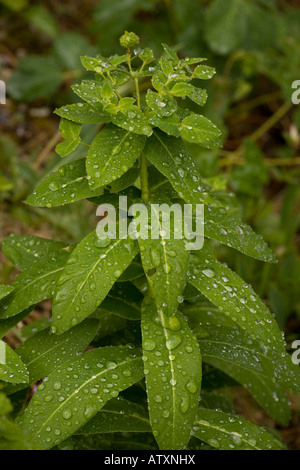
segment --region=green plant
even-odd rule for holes
[[[96,205],[111,203],[118,209],[119,195],[127,196],[129,201],[142,203],[149,209],[154,203],[205,204],[205,244],[201,250],[188,252],[184,239],[177,239],[174,232],[167,238],[162,228],[163,216],[155,219],[160,229],[160,239],[125,238],[99,239],[95,230],[75,246],[31,236],[10,236],[2,244],[2,251],[22,273],[9,286],[0,286],[0,338],[4,335],[39,302],[53,297],[52,325],[41,320],[21,333],[25,340],[15,352],[8,350],[9,361],[0,366],[0,378],[6,383],[4,391],[13,396],[28,386],[44,378],[25,411],[17,419],[20,426],[32,435],[33,443],[43,449],[68,446],[64,440],[72,438],[71,447],[80,448],[80,436],[95,436],[89,442],[91,448],[101,448],[104,433],[109,434],[105,445],[114,446],[114,433],[129,432],[138,437],[122,437],[120,446],[142,446],[165,449],[197,448],[197,439],[215,449],[279,449],[285,447],[276,436],[236,415],[229,398],[220,392],[225,386],[239,383],[248,389],[269,414],[282,424],[289,422],[290,410],[285,390],[300,393],[300,380],[298,371],[285,351],[285,344],[274,317],[250,286],[214,256],[214,248],[221,243],[261,261],[276,262],[275,257],[265,242],[237,217],[227,195],[214,179],[204,179],[186,146],[193,144],[208,149],[219,148],[221,132],[209,119],[184,107],[186,98],[202,107],[207,101],[207,92],[197,86],[199,81],[213,78],[214,68],[202,64],[202,58],[181,59],[165,44],[163,56],[157,60],[150,49],[130,49],[132,43],[123,37],[122,44],[129,47],[122,56],[80,58],[84,67],[95,74],[95,78],[73,86],[73,91],[84,101],[55,110],[61,118],[60,130],[65,141],[58,145],[57,152],[64,158],[81,145],[88,147],[88,157],[70,161],[44,180],[27,200],[28,204],[39,207],[54,207],[85,199]],[[101,124],[100,131],[91,143],[82,141],[81,124]],[[93,349],[81,354],[90,344]],[[148,433],[144,440],[140,433]]]

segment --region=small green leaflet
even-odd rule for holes
[[[179,127],[181,137],[185,140],[192,143],[200,144],[207,144],[208,142],[216,140],[221,134],[221,132],[213,122],[203,116],[195,114],[192,114],[184,119]]]
[[[193,74],[197,76],[195,77],[203,80],[207,80],[210,79],[214,76],[216,72],[215,68],[209,66],[203,65],[198,65],[195,69],[193,73]]]
[[[162,44],[162,45],[166,53],[173,62],[177,65],[179,63],[179,59],[175,51],[170,47],[167,44],[163,43]]]
[[[151,221],[152,227],[156,224],[159,230],[159,239],[150,238],[145,240],[141,237],[138,238],[140,248],[143,267],[149,282],[155,294],[156,301],[162,311],[167,315],[171,315],[176,311],[186,284],[189,261],[189,253],[186,249],[184,239],[175,239],[174,234],[174,219],[177,215],[170,215],[170,238],[163,229],[162,220],[160,219],[162,204],[165,199],[159,200],[152,200],[148,208],[149,214],[151,210]],[[139,218],[135,218],[136,223]]]
[[[205,442],[216,449],[223,450],[283,450],[284,446],[276,437],[262,428],[246,420],[246,419],[218,411],[206,409],[199,409],[194,428],[194,436]]]
[[[264,345],[266,348],[279,347],[284,351],[284,345],[281,333],[271,313],[262,301],[248,284],[245,283],[237,274],[221,263],[214,257],[213,253],[204,247],[202,250],[198,251],[196,255],[191,258],[189,281],[196,288],[208,299],[218,307],[223,312],[228,315],[254,338]]]
[[[82,103],[77,103],[75,104],[67,105],[55,110],[55,113],[63,118],[74,122],[79,124],[83,124],[104,123],[110,121],[110,115],[103,111],[95,110],[91,105]]]
[[[61,119],[59,128],[61,132],[62,136],[65,140],[65,142],[59,143],[56,147],[56,152],[62,157],[66,156],[72,152],[77,148],[81,141],[79,136],[81,129],[81,125],[65,119]]]
[[[183,97],[187,96],[192,92],[194,88],[191,84],[183,82],[177,82],[170,91],[174,96],[179,97]]]
[[[114,284],[135,257],[138,251],[136,242],[131,239],[104,240],[99,240],[96,231],[90,234],[80,242],[72,253],[58,281],[53,306],[53,326],[59,335],[60,334],[79,323],[93,312],[105,298]]]
[[[14,291],[6,297],[0,301],[0,315],[1,319],[6,319],[18,314],[27,308],[36,304],[42,301],[53,297],[57,280],[68,258],[68,252],[61,250],[47,259],[47,263],[42,260],[38,260],[16,278],[12,284]]]
[[[37,188],[27,200],[26,203],[37,207],[55,207],[63,205],[87,198],[95,197],[101,195],[103,191],[102,187],[95,190],[89,186],[89,177],[86,173],[85,163],[86,163],[85,159],[81,159],[62,166],[56,171],[46,178]]]
[[[91,145],[86,163],[87,173],[90,177],[89,182],[90,186],[94,189],[108,184],[120,177],[131,168],[137,159],[142,151],[146,141],[146,137],[119,128],[113,125],[108,125],[97,135]]]
[[[59,129],[61,133],[63,138],[70,141],[74,140],[79,137],[82,126],[78,124],[65,119],[61,119]]]
[[[21,419],[21,426],[32,435],[34,443],[44,449],[50,449],[75,433],[99,412],[108,401],[118,396],[120,392],[143,378],[142,363],[139,352],[132,348],[106,347],[90,351],[64,364],[51,374],[38,389]]]
[[[142,325],[144,370],[146,378],[149,412],[153,433],[161,450],[171,450],[184,449],[190,437],[190,432],[193,425],[198,405],[201,381],[201,358],[198,344],[182,315],[178,312],[170,317],[166,317],[156,305],[154,300],[150,297],[145,297],[142,307]]]
[[[0,340],[0,380],[10,383],[28,383],[28,372],[26,368],[22,362],[20,358],[7,344]]]
[[[58,154],[62,157],[64,157],[68,155],[73,152],[77,148],[81,141],[80,137],[77,137],[77,138],[71,141],[65,141],[58,144],[55,149]]]
[[[16,352],[25,365],[29,375],[29,385],[36,382],[49,374],[63,363],[76,356],[78,353],[83,352],[93,339],[97,332],[99,324],[97,320],[89,319],[83,322],[62,335],[58,336],[51,332],[48,328],[36,334],[23,343],[17,348]],[[4,390],[8,394],[14,393],[22,388],[10,386]]]
[[[78,435],[85,435],[118,432],[152,432],[147,414],[142,407],[120,397],[110,400],[101,411],[76,433]]]
[[[10,234],[2,243],[2,251],[5,255],[16,267],[22,271],[30,266],[39,259],[44,259],[46,260],[58,251],[62,250],[67,247],[67,244],[60,242],[29,235],[19,235]]]
[[[188,94],[188,97],[197,104],[201,106],[204,106],[207,101],[208,97],[207,91],[204,89],[202,89],[194,87],[192,91]],[[221,146],[220,144],[217,146]]]

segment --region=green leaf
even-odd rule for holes
[[[150,136],[152,132],[152,128],[149,125],[144,115],[136,106],[132,106],[129,110],[120,111],[116,114],[110,116],[111,121],[117,126],[134,133],[142,135]]]
[[[101,82],[90,80],[83,80],[80,84],[76,84],[72,86],[72,90],[83,100],[87,102],[90,105],[97,110],[102,111],[103,109],[103,99],[101,93],[102,89]]]
[[[119,282],[123,282],[132,281],[137,279],[144,275],[144,271],[139,256],[137,256],[128,267],[122,274],[118,280]]]
[[[200,333],[201,343],[201,348],[203,355],[212,358],[220,358],[224,361],[253,372],[258,375],[280,385],[282,389],[288,390],[292,392],[298,393],[300,388],[299,368],[293,364],[291,357],[280,348],[274,346],[269,348],[253,340],[249,334],[231,323],[225,326],[222,321],[222,315],[218,315],[222,322],[214,322],[210,315],[211,322],[208,317],[203,325],[203,329]],[[210,324],[214,324],[213,328]]]
[[[142,407],[120,397],[119,397],[108,402],[98,414],[76,433],[78,435],[85,435],[116,432],[151,432],[151,429],[148,416],[147,415]]]
[[[232,402],[227,396],[223,394],[218,391],[208,392],[206,392],[202,390],[201,393],[200,402],[201,408],[216,409],[217,409],[226,413],[235,414],[235,411],[234,406]]]
[[[32,322],[23,327],[20,333],[22,340],[26,340],[30,338],[44,330],[51,327],[52,323],[52,319],[50,318],[46,318],[42,317]]]
[[[169,216],[170,228],[170,235],[165,230],[163,221],[166,214],[164,206],[165,198],[158,200],[151,200],[151,206],[147,205],[149,217],[151,215],[151,226],[157,226],[159,233],[158,239],[151,237],[145,240],[141,237],[138,238],[140,248],[143,267],[150,285],[155,295],[156,301],[160,309],[167,315],[171,315],[176,311],[186,284],[189,261],[189,253],[186,249],[185,244],[185,239],[175,239],[174,226],[174,219],[176,219],[176,213],[170,212]]]
[[[28,383],[28,372],[26,368],[22,362],[20,358],[7,344],[0,340],[0,380],[10,383]]]
[[[175,51],[170,47],[167,44],[163,43],[162,44],[162,45],[166,53],[172,61],[176,64],[180,63],[179,62],[179,59]]]
[[[262,360],[266,365],[267,377],[260,374],[258,362],[263,350],[242,330],[238,329],[235,323],[230,321],[222,312],[210,304],[201,302],[184,308],[184,314],[187,315],[193,331],[199,337],[200,343],[200,350],[202,344],[202,356],[204,362],[213,366],[229,376],[249,390],[260,405],[278,422],[284,425],[289,423],[291,413],[289,401],[283,387],[273,380],[274,375],[273,365],[270,366],[269,357],[266,361],[263,357]],[[281,358],[274,360],[285,367],[285,361],[283,362]],[[231,344],[230,353],[223,354],[223,352],[228,350],[228,344]],[[221,331],[223,340],[221,342],[220,329],[220,325],[225,325]],[[245,351],[248,351],[250,358],[249,364],[246,356]],[[217,384],[213,383],[211,388],[218,388]],[[240,339],[237,346],[237,336]],[[240,356],[245,361],[239,361]],[[295,376],[295,370],[291,373]],[[206,335],[210,334],[210,338]],[[242,350],[238,349],[242,346]],[[237,356],[235,360],[235,352]]]
[[[203,116],[195,114],[192,114],[183,120],[179,128],[181,137],[185,140],[192,143],[202,144],[206,144],[217,139],[221,135],[221,131],[217,127],[217,126],[208,119]]]
[[[180,119],[179,116],[175,113],[170,116],[161,118],[158,116],[153,112],[148,115],[149,122],[152,126],[160,128],[161,130],[169,135],[176,137],[180,137],[179,128]]]
[[[0,417],[5,416],[7,415],[13,411],[13,407],[10,401],[6,395],[4,393],[0,392]]]
[[[213,77],[216,72],[216,70],[212,67],[211,67],[204,65],[200,65],[195,68],[194,72],[193,72],[196,77],[200,79],[206,79],[204,80],[210,79]]]
[[[63,250],[61,252],[53,253],[52,257],[47,259],[47,264],[44,260],[37,261],[34,263],[14,280],[12,284],[14,291],[6,297],[0,301],[0,315],[1,319],[6,319],[16,315],[27,308],[47,299],[52,298],[54,294],[56,282],[65,264],[69,254]]]
[[[33,442],[43,449],[49,449],[71,436],[96,415],[109,400],[117,396],[119,392],[131,386],[143,377],[142,364],[139,354],[135,349],[129,348],[108,347],[90,351],[81,356],[66,363],[50,375],[38,389],[21,419],[22,427],[30,432],[33,438]],[[59,390],[54,390],[59,382],[63,387]]]
[[[73,152],[77,148],[81,141],[80,137],[79,137],[72,141],[66,141],[62,142],[57,145],[55,150],[59,156],[64,157],[68,155]]]
[[[187,96],[192,92],[194,88],[193,85],[183,82],[178,82],[180,83],[176,83],[170,91],[174,96],[179,97],[183,97]]]
[[[53,311],[53,325],[59,334],[79,323],[85,318],[93,312],[96,308],[105,298],[114,284],[135,257],[137,253],[137,247],[134,241],[129,239],[106,240],[107,246],[103,246],[103,241],[98,239],[96,231],[92,233],[79,243],[76,248],[72,253],[58,282],[54,298]]]
[[[92,143],[90,148],[86,163],[87,172],[90,177],[89,183],[92,188],[97,188],[108,184],[120,177],[131,168],[137,159],[142,151],[146,141],[146,137],[118,128],[113,125],[109,125],[104,128],[95,138]]]
[[[193,89],[188,95],[189,98],[197,104],[201,106],[205,106],[203,105],[207,102],[208,96],[206,90],[194,87],[193,88]]]
[[[141,169],[133,167],[135,168],[131,168],[119,178],[111,183],[111,192],[116,193],[120,192],[136,183],[140,175],[140,170]]]
[[[228,315],[254,338],[259,341],[268,348],[273,346],[280,347],[284,350],[284,345],[280,331],[271,313],[262,301],[248,284],[245,283],[239,276],[217,260],[211,252],[205,247],[192,257],[190,269],[189,282],[195,287],[207,298],[219,308],[224,314]]]
[[[208,356],[203,356],[203,361],[213,365],[245,387],[253,396],[257,401],[275,421],[285,426],[289,424],[291,413],[289,400],[283,388],[277,384],[253,371],[233,363],[228,362],[221,357],[218,358],[214,357]]]
[[[241,417],[236,417],[232,415],[217,411],[205,409],[199,409],[194,428],[194,436],[205,442],[216,449],[223,450],[283,450],[284,446],[276,437],[264,429],[252,423]]]
[[[86,173],[86,159],[80,159],[62,166],[56,171],[49,176],[40,184],[26,201],[26,203],[37,207],[55,207],[60,206],[80,200],[98,196],[103,193],[103,189],[99,188],[96,190],[90,187],[89,182],[89,177]]]
[[[32,312],[32,308],[29,308],[17,315],[7,319],[0,319],[0,339],[4,336],[14,327]]]
[[[143,297],[139,291],[134,285],[129,282],[119,283],[115,285],[101,304],[98,310],[114,314],[130,320],[139,320],[141,316],[141,301]]]
[[[15,289],[11,286],[5,285],[1,285],[0,283],[0,299],[2,299],[12,292]]]
[[[89,319],[83,322],[62,335],[58,336],[51,332],[50,327],[36,334],[27,340],[18,347],[16,352],[25,365],[29,375],[29,384],[32,384],[45,377],[62,364],[84,351],[93,339],[97,332],[99,324],[97,320]],[[6,394],[14,393],[22,388],[11,386],[5,389]]]
[[[226,213],[225,209],[216,207],[205,206],[204,210],[205,230],[205,236],[218,241],[243,253],[253,258],[266,262],[276,262],[276,257],[272,251],[263,239],[262,236],[254,232],[251,227],[245,224],[238,218],[230,213]]]
[[[190,432],[193,425],[197,410],[201,381],[201,358],[199,348],[195,339],[182,315],[178,312],[171,317],[166,317],[150,297],[146,297],[142,306],[142,322],[144,371],[146,379],[150,418],[153,433],[161,449],[169,450],[184,449],[190,437]]]
[[[19,235],[10,234],[2,243],[2,251],[9,260],[21,271],[25,269],[38,259],[47,259],[57,252],[67,247],[65,243],[42,238],[30,235]]]
[[[175,190],[187,203],[193,204],[211,202],[212,198],[209,194],[210,189],[203,181],[198,171],[192,158],[186,149],[182,141],[173,137],[167,136],[157,130],[152,137],[147,141],[144,152],[147,157],[163,175],[167,177]]]
[[[171,95],[167,94],[159,94],[150,90],[146,94],[146,100],[149,107],[154,111],[156,115],[162,118],[163,117],[171,116],[177,109],[177,103]]]
[[[103,111],[99,110],[95,110],[91,105],[82,103],[77,103],[75,104],[67,105],[58,109],[57,108],[54,112],[63,118],[74,122],[79,124],[83,124],[85,123],[89,124],[98,123],[102,123],[110,121],[110,116]]]
[[[106,336],[110,336],[117,332],[125,329],[127,322],[123,317],[108,313],[104,310],[97,308],[90,317],[97,319],[99,323],[99,329],[97,334],[95,338],[95,342],[106,337]]]

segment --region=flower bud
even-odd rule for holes
[[[125,31],[125,33],[121,36],[120,41],[121,46],[127,49],[131,49],[138,46],[140,41],[138,36],[134,33]]]

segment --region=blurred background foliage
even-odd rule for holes
[[[7,85],[7,104],[0,106],[0,203],[1,207],[0,240],[11,233],[21,234],[28,233],[75,243],[95,227],[96,218],[90,205],[84,202],[58,209],[35,209],[22,203],[40,179],[63,163],[54,150],[61,137],[58,130],[59,118],[52,113],[56,107],[76,101],[76,96],[70,92],[70,85],[81,80],[87,73],[81,66],[79,56],[120,52],[119,37],[126,30],[132,30],[141,36],[141,47],[151,47],[160,54],[162,42],[171,44],[181,56],[207,57],[209,64],[217,68],[217,76],[207,84],[209,99],[202,113],[217,123],[223,132],[223,149],[207,151],[190,145],[190,150],[204,176],[220,189],[229,190],[228,207],[237,212],[265,238],[277,254],[278,264],[266,265],[241,255],[226,247],[216,247],[220,257],[238,272],[264,299],[275,314],[280,325],[286,331],[288,346],[300,336],[300,259],[299,252],[300,230],[300,107],[292,105],[292,83],[300,78],[300,0],[294,0],[70,0],[58,1],[0,0],[0,77]],[[300,404],[293,397],[294,417],[290,428],[283,431],[285,440],[295,448],[300,448]],[[12,269],[8,261],[2,256],[0,267],[0,283],[9,282]],[[246,399],[240,397],[237,406],[251,419],[258,414]],[[85,141],[91,141],[98,128],[94,128],[85,137]],[[82,149],[66,158],[73,159],[84,154]],[[46,304],[39,310],[46,316],[49,309]]]

